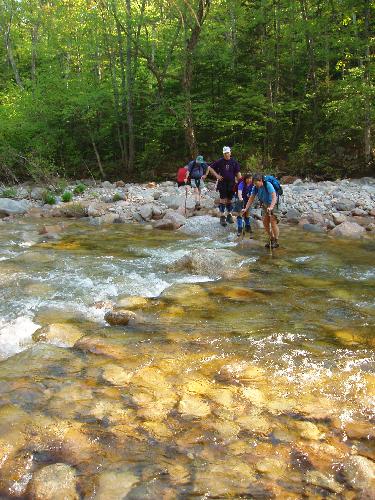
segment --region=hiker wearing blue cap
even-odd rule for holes
[[[223,157],[214,162],[210,165],[209,170],[218,179],[217,187],[220,197],[219,207],[220,215],[220,225],[225,226],[229,223],[233,223],[232,210],[233,210],[232,201],[234,193],[235,182],[241,178],[240,167],[239,163],[235,159],[231,157],[231,149],[227,146],[223,146]],[[225,217],[225,210],[227,214]]]
[[[194,190],[195,199],[196,201],[195,208],[199,211],[201,207],[200,203],[201,199],[201,191],[204,186],[204,182],[203,181],[206,177],[207,169],[208,167],[202,155],[198,155],[195,160],[189,161],[188,168],[186,174],[185,180],[186,184],[189,176],[191,180],[191,185]]]

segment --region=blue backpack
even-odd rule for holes
[[[283,196],[283,190],[277,178],[271,175],[265,175],[267,176],[263,176],[264,187],[267,192],[267,182],[271,183],[275,190],[277,196],[280,197],[282,194]]]

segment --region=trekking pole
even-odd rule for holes
[[[184,207],[185,217],[187,216],[187,200],[188,188],[186,184],[185,186],[185,203]]]
[[[270,253],[271,257],[273,255],[272,240],[272,229],[271,218],[272,216],[270,211],[269,216],[269,243]]]

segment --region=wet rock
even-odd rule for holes
[[[124,181],[120,180],[118,181],[116,181],[115,185],[117,186],[115,187],[121,188],[126,186],[124,185],[126,185]]]
[[[39,234],[56,233],[61,233],[65,228],[65,226],[63,225],[57,224],[55,225],[45,225],[39,230]]]
[[[267,475],[267,476],[279,479],[285,472],[287,468],[287,464],[281,460],[276,458],[270,458],[264,458],[256,463],[255,467],[257,471]]]
[[[224,249],[197,249],[190,252],[169,266],[168,270],[173,272],[181,270],[187,270],[193,273],[204,274],[210,276],[224,276],[228,278],[239,275],[239,268],[242,258],[238,255],[230,250]]]
[[[301,437],[304,439],[313,441],[323,439],[324,435],[314,423],[305,421],[300,421],[302,422],[295,422],[295,426]]]
[[[345,478],[352,487],[356,490],[369,495],[373,494],[375,490],[375,464],[373,461],[361,456],[352,456],[345,462],[344,462],[342,471]],[[373,498],[373,496],[369,496],[368,498]]]
[[[138,318],[136,314],[132,311],[125,310],[117,310],[109,311],[105,314],[104,318],[106,322],[112,326],[124,326],[129,324],[135,324]]]
[[[133,372],[126,370],[119,365],[111,364],[107,364],[103,369],[102,377],[106,381],[114,385],[119,386],[124,386],[129,383],[133,376]]]
[[[255,416],[249,415],[245,415],[238,418],[237,421],[241,428],[249,432],[260,435],[268,435],[272,430],[272,426],[269,420],[263,416],[253,415]]]
[[[72,347],[84,334],[79,328],[73,325],[66,323],[56,323],[41,328],[35,331],[32,337],[34,341],[39,342],[47,342],[59,346],[65,346]]]
[[[183,416],[193,418],[200,418],[207,417],[211,412],[210,405],[201,398],[202,397],[197,396],[187,393],[182,398],[178,406],[178,410]]]
[[[153,225],[154,230],[155,229],[166,230],[174,230],[175,228],[174,223],[169,219],[165,219],[161,220],[157,220]]]
[[[319,471],[307,471],[305,474],[305,479],[306,483],[314,485],[319,487],[339,494],[343,491],[344,487],[336,481],[332,475],[327,475]]]
[[[324,233],[326,232],[324,227],[323,227],[319,224],[310,224],[308,223],[303,225],[302,227],[304,231],[316,233]]]
[[[87,336],[81,338],[75,343],[74,348],[82,350],[91,352],[95,354],[107,356],[111,358],[120,360],[125,358],[126,354],[124,350],[121,346],[111,344],[105,339],[98,337],[91,336]]]
[[[368,422],[353,421],[355,422],[345,422],[344,426],[344,430],[347,435],[350,439],[365,440],[371,440],[375,439],[375,428],[373,424]]]
[[[365,228],[364,228],[358,224],[350,222],[343,222],[335,227],[335,228],[331,230],[329,234],[336,237],[351,238],[356,239],[362,237],[365,232]]]
[[[106,213],[99,218],[100,223],[105,224],[112,224],[116,222],[118,218],[118,215],[114,213]]]
[[[23,451],[18,453],[4,464],[0,464],[0,492],[2,492],[12,497],[19,497],[26,494],[28,484],[32,476],[33,460],[33,455],[27,451]]]
[[[372,232],[375,231],[375,223],[372,223],[368,224],[368,226],[366,226],[366,231]]]
[[[44,212],[41,208],[37,207],[33,207],[28,210],[27,214],[29,217],[38,218],[43,216]]]
[[[75,470],[67,464],[57,463],[52,465],[46,466],[34,473],[30,489],[31,498],[38,500],[78,500],[79,496],[77,492],[77,478]]]
[[[149,303],[149,299],[146,298],[141,296],[127,296],[123,297],[119,297],[116,303],[116,308],[120,308],[129,309],[136,308],[147,307]]]

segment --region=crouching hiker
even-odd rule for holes
[[[278,219],[276,214],[278,201],[278,195],[274,186],[273,179],[278,183],[277,179],[276,179],[271,176],[266,176],[264,177],[258,173],[253,176],[254,187],[252,189],[251,194],[242,212],[244,215],[252,204],[256,196],[257,197],[262,207],[262,218],[265,231],[269,237],[269,241],[265,246],[268,248],[276,248],[280,246],[278,242],[279,236]]]
[[[196,202],[195,207],[199,211],[201,207],[200,203],[201,201],[201,192],[204,187],[204,182],[202,181],[206,178],[208,166],[204,161],[203,156],[198,155],[195,160],[189,162],[186,174],[185,182],[187,182],[188,177],[190,176],[192,189],[194,187],[194,193]]]
[[[253,186],[252,179],[252,174],[245,174],[245,176],[241,179],[239,183],[236,198],[235,207],[235,211],[238,215],[237,216],[237,236],[241,236],[244,230],[248,234],[252,233],[251,225],[250,224],[249,209],[242,214],[242,210],[246,205],[251,194]]]
[[[220,215],[220,225],[225,226],[229,223],[233,223],[234,221],[231,213],[233,209],[232,203],[234,192],[235,181],[241,179],[240,167],[239,163],[233,158],[231,158],[231,150],[227,145],[223,149],[223,157],[214,162],[210,165],[209,170],[218,180],[217,187],[220,197],[219,207]],[[225,217],[225,210],[227,214]]]

